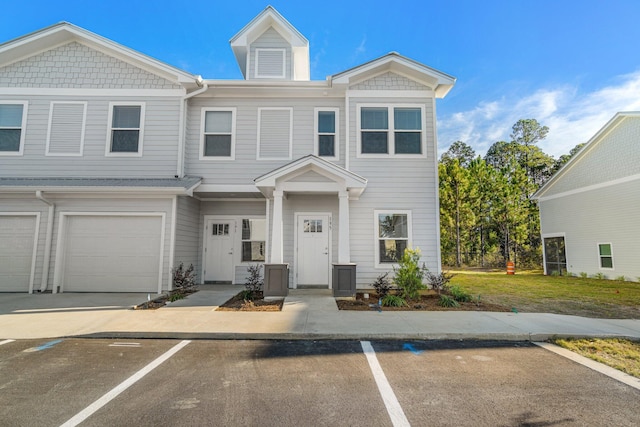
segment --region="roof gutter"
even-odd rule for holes
[[[55,208],[55,204],[44,197],[42,190],[36,190],[35,197],[49,206],[48,211],[46,237],[44,251],[43,271],[42,276],[41,285],[39,291],[41,293],[46,291],[48,279],[51,254],[51,249]]]
[[[191,98],[207,91],[209,88],[208,84],[202,80],[201,76],[198,76],[196,82],[201,88],[187,94],[182,97],[180,105],[179,128],[178,153],[176,176],[178,178],[183,178],[185,175],[184,167],[185,161],[185,150],[186,128],[186,113],[187,101]]]

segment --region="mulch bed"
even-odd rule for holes
[[[241,292],[236,295],[217,308],[216,311],[251,311],[270,312],[281,311],[285,299],[267,300],[263,300],[263,293],[260,291],[254,294],[253,300],[243,300]]]
[[[374,293],[369,293],[369,298],[365,300],[363,292],[357,292],[355,300],[337,300],[337,305],[340,310],[372,311],[479,311],[502,312],[508,312],[512,310],[504,306],[481,301],[479,302],[459,302],[457,307],[443,307],[439,305],[440,298],[438,294],[434,292],[430,292],[420,295],[420,299],[416,301],[408,301],[408,306],[400,307],[392,307],[378,306],[378,296]]]
[[[151,310],[160,308],[171,302],[172,300],[175,301],[183,298],[198,291],[198,289],[194,288],[187,289],[177,289],[161,295],[151,300],[135,306],[132,308],[135,310]]]

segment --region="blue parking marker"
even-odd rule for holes
[[[418,355],[422,353],[424,351],[420,350],[417,350],[413,345],[408,343],[404,343],[403,348],[403,349],[411,351],[413,354]]]
[[[40,351],[48,349],[61,342],[63,341],[60,339],[58,340],[51,341],[39,346],[34,348],[34,351]]]

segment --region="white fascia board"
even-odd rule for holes
[[[180,98],[186,94],[185,89],[119,89],[73,88],[49,88],[27,87],[5,87],[0,89],[0,96],[63,96],[76,97],[99,96],[112,98],[117,97],[173,97]]]
[[[189,195],[190,189],[171,187],[108,187],[84,186],[68,187],[60,186],[48,187],[40,185],[36,186],[12,186],[0,187],[0,193],[31,193],[38,190],[44,191],[48,193],[89,193],[93,194],[100,193],[108,193],[112,194],[125,193],[147,193],[171,195]]]
[[[229,185],[207,184],[200,184],[196,189],[198,193],[256,193],[256,185]]]

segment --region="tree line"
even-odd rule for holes
[[[538,205],[530,197],[585,144],[578,144],[567,154],[561,156],[557,159],[543,152],[536,144],[545,139],[550,130],[533,119],[522,119],[513,125],[509,141],[497,141],[488,150],[484,158],[476,154],[472,147],[461,141],[455,141],[441,157],[439,163],[440,216],[442,261],[445,266],[497,267],[504,266],[507,260],[511,260],[521,267],[538,268],[542,265],[542,253]]]

